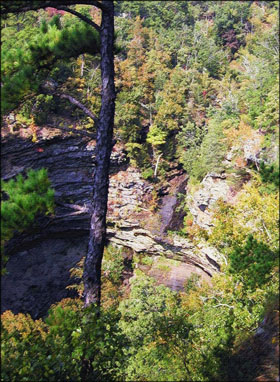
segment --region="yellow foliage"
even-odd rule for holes
[[[37,134],[38,126],[36,126],[34,120],[34,116],[31,117],[31,122],[30,126],[32,133],[32,142],[37,142],[38,138],[37,139]]]
[[[256,135],[256,131],[248,124],[241,118],[241,120],[237,128],[233,127],[227,128],[229,129],[224,129],[224,133],[226,137],[226,142],[228,146],[229,149],[233,147],[234,146],[242,147],[244,145],[244,141],[246,140],[253,139]],[[223,127],[226,127],[225,122]]]
[[[10,334],[17,332],[21,335],[22,339],[26,339],[31,333],[37,332],[45,340],[47,333],[47,327],[44,322],[40,319],[34,321],[29,314],[24,314],[20,313],[18,314],[14,314],[9,310],[4,312],[1,316],[1,321],[4,329]]]
[[[233,243],[245,243],[247,236],[251,233],[256,240],[260,241],[266,244],[273,250],[277,247],[278,237],[279,215],[279,194],[268,194],[260,192],[261,182],[257,177],[254,182],[249,183],[244,186],[235,205],[231,206],[223,202],[218,202],[214,215],[214,221],[215,227],[209,237],[211,243],[220,247]]]

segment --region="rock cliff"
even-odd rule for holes
[[[37,141],[33,142],[27,132],[22,130],[4,135],[2,142],[2,178],[7,181],[30,168],[37,169],[44,167],[48,169],[49,177],[55,192],[56,209],[54,215],[49,217],[39,216],[31,230],[22,234],[16,234],[6,247],[6,252],[10,257],[7,266],[8,274],[2,278],[2,310],[11,309],[16,312],[30,312],[35,318],[45,314],[50,304],[70,294],[65,288],[70,282],[69,271],[86,253],[93,181],[95,150],[95,141],[91,137],[78,135],[44,127],[37,132]],[[174,168],[167,176],[168,184],[164,191],[162,197],[158,197],[154,185],[142,179],[138,170],[130,167],[123,147],[115,144],[111,158],[110,188],[108,206],[108,240],[117,245],[127,247],[138,253],[145,253],[149,255],[158,255],[182,261],[210,276],[217,271],[222,260],[213,248],[195,247],[193,243],[176,235],[170,235],[167,231],[178,228],[182,219],[182,212],[178,211],[179,200],[178,195],[186,193],[187,176]]]

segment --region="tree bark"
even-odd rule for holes
[[[115,106],[114,63],[114,6],[113,1],[107,0],[102,2],[106,7],[102,12],[102,18],[100,34],[101,44],[101,67],[102,89],[102,100],[99,120],[97,126],[96,159],[96,164],[94,176],[93,206],[90,229],[90,234],[87,254],[85,259],[83,276],[84,288],[84,305],[88,306],[94,303],[100,306],[101,290],[101,266],[106,235],[106,220],[109,180],[109,174],[110,158],[112,147],[112,140],[114,120]]]

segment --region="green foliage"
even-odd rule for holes
[[[214,3],[213,7],[215,12],[214,27],[215,31],[217,35],[217,41],[220,42],[220,41],[225,45],[229,46],[232,50],[234,52],[239,48],[240,44],[244,42],[244,37],[246,33],[246,25],[248,29],[248,25],[247,23],[250,13],[250,2],[244,2],[228,1],[230,2],[218,3]]]
[[[145,255],[145,257],[141,259],[141,263],[145,265],[151,266],[153,263],[153,258],[151,258],[151,257],[147,255],[146,257]]]
[[[130,295],[120,304],[119,313],[110,309],[97,311],[95,307],[82,309],[82,301],[67,299],[51,308],[46,319],[33,321],[30,316],[21,314],[15,315],[7,310],[2,316],[2,381],[17,381],[19,377],[23,380],[31,379],[57,381],[73,380],[78,381],[106,380],[193,381],[227,381],[227,365],[239,344],[249,337],[263,318],[265,312],[263,306],[277,296],[277,273],[269,281],[262,285],[262,289],[250,290],[239,281],[227,274],[220,274],[212,278],[211,289],[208,285],[196,286],[196,280],[190,280],[188,293],[179,295],[162,286],[157,286],[154,281],[138,271],[131,284]]]
[[[111,247],[105,250],[102,273],[102,309],[99,317],[95,310],[83,310],[81,301],[62,302],[51,310],[47,319],[34,321],[27,315],[15,315],[5,312],[2,321],[2,379],[11,381],[36,379],[54,381],[75,380],[229,381],[228,368],[234,364],[239,380],[245,380],[241,364],[231,362],[243,341],[250,338],[264,317],[266,304],[277,297],[278,282],[276,252],[278,248],[279,200],[277,192],[279,171],[275,158],[279,112],[278,2],[250,2],[122,1],[116,3],[116,24],[118,44],[123,50],[116,52],[116,85],[117,89],[115,135],[125,146],[131,165],[139,167],[144,179],[153,180],[155,163],[160,154],[158,176],[164,179],[172,161],[179,161],[190,176],[190,183],[198,182],[208,173],[226,170],[229,182],[231,178],[232,204],[219,201],[214,211],[212,231],[207,233],[194,224],[190,213],[184,219],[190,233],[206,240],[224,255],[229,264],[206,285],[195,276],[188,278],[184,292],[176,293],[154,282],[136,269],[128,288],[123,285],[124,265],[122,252]],[[45,95],[33,96],[42,80],[53,79],[61,89],[79,97],[96,113],[100,108],[100,68],[92,55],[99,52],[99,41],[94,30],[70,16],[56,16],[50,21],[44,20],[45,14],[41,11],[8,17],[2,31],[2,74],[4,101],[3,110],[8,111],[20,102],[24,105],[18,113],[27,125],[33,116],[36,124],[45,123],[47,114],[55,112],[56,99]],[[29,227],[37,213],[50,212],[52,194],[48,194],[49,184],[40,190],[40,199],[32,193],[38,193],[36,182],[26,193],[23,186],[25,180],[19,178],[19,187],[11,183],[8,194],[11,198],[3,201],[5,216],[3,230],[6,241],[17,230]],[[256,144],[256,155],[270,164],[261,163],[259,172],[247,166],[244,153],[244,144],[262,136]],[[82,261],[71,273],[80,279],[82,274]],[[90,17],[96,17],[86,7],[80,6],[79,11]],[[139,263],[151,267],[153,260],[146,256]],[[224,161],[226,150],[231,150],[232,159]],[[167,270],[167,265],[161,262],[157,269]],[[81,297],[83,283],[76,287]]]
[[[226,147],[224,143],[224,137],[222,127],[220,122],[218,118],[214,118],[209,121],[208,131],[203,140],[199,151],[196,147],[192,148],[188,156],[185,157],[185,161],[187,158],[186,167],[190,169],[190,175],[194,177],[195,179],[202,180],[205,175],[209,172],[219,172],[224,169],[222,164],[226,151]],[[198,156],[190,156],[197,154],[198,152]]]
[[[249,336],[251,331],[255,329],[263,316],[263,309],[262,304],[271,296],[277,295],[276,275],[258,291],[250,291],[243,287],[242,283],[227,275],[218,275],[213,278],[211,288],[207,285],[198,286],[195,279],[191,279],[186,294],[176,295],[163,286],[157,286],[152,280],[138,271],[131,285],[130,297],[122,302],[119,309],[121,313],[120,326],[128,338],[128,346],[126,350],[125,380],[176,381],[184,380],[193,381],[219,381],[226,380],[227,372],[227,364],[234,351],[236,345]]]
[[[190,66],[197,69],[202,72],[207,70],[210,76],[214,78],[220,78],[222,74],[224,74],[227,61],[228,61],[228,52],[221,48],[217,43],[214,38],[212,28],[209,28],[209,25],[205,24],[204,20],[199,20],[195,23],[193,35],[194,33],[193,39],[191,42],[191,47],[186,53],[186,58]]]
[[[147,180],[152,180],[154,176],[154,170],[151,168],[149,168],[143,171],[142,172],[141,174],[144,179]]]
[[[266,244],[259,242],[253,238],[253,235],[249,235],[244,246],[235,246],[233,252],[229,253],[230,265],[229,272],[237,275],[237,278],[241,279],[245,285],[253,289],[257,287],[260,287],[268,281],[272,277],[271,272],[273,268],[277,266],[278,251],[272,251]]]
[[[200,276],[197,274],[193,273],[187,280],[184,286],[185,292],[187,293],[191,290],[195,290],[197,287],[199,282]]]
[[[164,144],[165,142],[166,144],[166,136],[167,134],[158,127],[156,125],[152,125],[147,136],[147,142],[154,146],[159,146]]]
[[[102,270],[105,274],[108,279],[114,284],[119,285],[121,284],[121,280],[124,268],[124,258],[122,254],[122,250],[120,249],[114,248],[114,247],[110,245],[105,249],[104,254],[104,259],[102,263]]]
[[[2,346],[1,350],[2,372],[2,381],[30,380],[43,381],[63,381],[67,380],[84,381],[118,380],[122,373],[120,368],[123,356],[124,337],[117,326],[118,314],[108,311],[99,313],[95,306],[83,310],[80,302],[71,301],[60,304],[50,310],[48,316],[44,321],[40,320],[34,321],[27,315],[22,314],[16,315],[7,310],[2,317]]]
[[[252,234],[257,241],[264,243],[269,246],[272,251],[276,250],[278,246],[278,241],[279,235],[278,231],[279,223],[279,194],[269,193],[271,194],[261,192],[261,183],[245,184],[237,202],[233,205],[227,204],[221,201],[217,203],[217,207],[214,213],[214,227],[209,237],[209,242],[228,254],[235,244],[244,246],[248,236]]]
[[[1,52],[1,58],[2,62],[1,71],[3,85],[1,89],[3,99],[6,101],[2,103],[2,112],[4,113],[14,108],[25,95],[33,91],[38,91],[40,83],[47,77],[48,73],[57,60],[62,60],[73,57],[77,57],[83,53],[88,53],[94,55],[98,53],[100,49],[99,36],[97,31],[85,23],[71,20],[67,22],[62,29],[56,22],[51,22],[47,24],[43,21],[43,27],[30,36],[27,44],[26,42],[24,47],[9,48],[4,42]]]
[[[181,131],[177,134],[178,146],[178,152],[180,161],[183,165],[188,174],[191,174],[200,151],[200,146],[202,142],[203,136],[205,133],[202,129],[194,124],[195,123],[188,122],[186,125],[182,127]]]
[[[26,180],[21,174],[16,177],[16,180],[11,180],[7,182],[2,181],[1,184],[2,193],[6,194],[7,200],[3,200],[1,207],[1,246],[3,247],[5,242],[11,239],[15,231],[21,232],[32,226],[36,217],[40,213],[44,213],[49,214],[54,212],[54,191],[50,186],[50,182],[48,178],[46,169],[41,169],[37,171],[33,170],[28,170]]]
[[[164,29],[171,30],[179,28],[182,23],[191,23],[191,18],[188,11],[188,3],[182,2],[167,1],[163,3],[164,2],[158,1],[149,1],[145,2],[141,1],[123,1],[116,4],[116,13],[119,14],[124,13],[128,14],[128,18],[134,18],[139,16],[144,20],[145,26],[150,27],[158,31]]]
[[[187,374],[183,361],[183,350],[179,347],[188,337],[191,327],[178,310],[178,302],[175,295],[170,290],[163,286],[156,286],[154,282],[149,278],[138,272],[136,279],[132,282],[130,295],[129,299],[122,302],[119,308],[122,314],[122,318],[120,322],[120,326],[128,338],[129,344],[127,351],[128,360],[125,369],[127,380],[149,380],[153,381],[182,380]]]
[[[265,163],[261,161],[260,166],[260,173],[262,182],[266,184],[265,185],[262,189],[270,193],[272,192],[276,192],[279,188],[279,166],[275,165],[276,164],[269,165],[265,165]]]
[[[35,102],[33,106],[33,107],[36,111],[34,119],[34,121],[37,125],[41,125],[47,122],[48,117],[50,113],[55,111],[56,109],[56,104],[53,96],[52,95],[48,95],[40,94],[35,98]],[[30,116],[32,116],[32,111],[31,109]]]

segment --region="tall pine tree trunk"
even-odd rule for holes
[[[100,35],[101,41],[101,67],[102,89],[102,101],[97,130],[96,157],[96,164],[94,178],[93,209],[91,219],[90,234],[87,254],[84,265],[83,281],[84,283],[84,300],[85,306],[95,303],[100,304],[101,292],[101,266],[106,235],[106,220],[109,180],[109,174],[110,158],[112,147],[112,138],[114,121],[115,103],[114,68],[114,8],[113,1],[103,1],[107,8],[102,11],[102,19]]]

